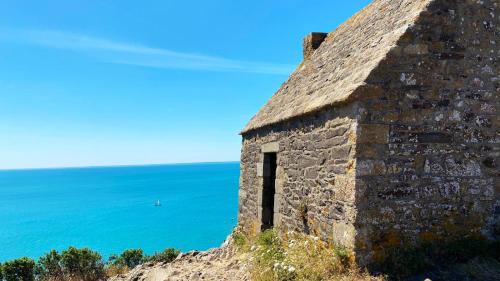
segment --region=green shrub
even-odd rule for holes
[[[247,241],[246,237],[243,232],[237,229],[232,233],[232,237],[234,244],[239,248],[237,249],[246,250],[247,243]]]
[[[32,259],[25,257],[18,259],[6,262],[2,265],[3,277],[6,281],[34,281],[34,273],[35,263]]]
[[[271,265],[278,262],[282,262],[284,258],[284,250],[282,241],[280,237],[276,231],[272,229],[270,229],[263,232],[258,236],[256,240],[256,244],[260,252],[261,262]]]
[[[128,249],[123,252],[118,256],[114,255],[110,257],[110,263],[115,266],[122,267],[126,267],[130,269],[131,269],[143,263],[145,259],[144,258],[144,254],[142,249]]]
[[[181,252],[173,248],[168,248],[163,251],[164,252],[156,253],[152,256],[151,256],[146,259],[147,261],[156,262],[161,262],[168,263],[173,261],[180,253]]]
[[[63,271],[63,273],[66,279],[76,279],[84,281],[88,281],[105,280],[105,274],[104,265],[100,254],[89,249],[88,248],[78,249],[74,247],[70,247],[61,253],[61,259],[60,263]]]
[[[0,280],[3,280],[3,267],[1,263],[0,264]]]
[[[64,280],[63,271],[61,265],[61,256],[56,250],[51,250],[50,252],[40,257],[37,263],[35,270],[36,275],[38,279],[44,281],[48,280],[53,281],[60,280]]]

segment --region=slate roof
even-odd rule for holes
[[[391,49],[396,46],[398,40],[428,6],[433,0],[376,0],[366,7],[329,34],[325,40],[309,59],[303,61],[280,88],[249,122],[242,131],[243,134],[249,131],[319,110],[329,106],[348,101],[353,92],[362,85],[368,76],[386,56]]]

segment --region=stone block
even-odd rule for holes
[[[301,171],[298,170],[293,168],[290,168],[286,170],[286,174],[288,178],[295,180],[302,175]]]
[[[350,126],[348,125],[344,126],[341,126],[330,129],[327,134],[328,136],[329,137],[342,136],[349,130]]]
[[[280,210],[283,203],[283,199],[281,194],[276,194],[274,198],[274,210],[275,212],[279,212],[279,210]]]
[[[305,170],[305,178],[308,179],[316,179],[318,176],[318,168],[316,167],[310,167]]]
[[[327,173],[337,174],[346,174],[349,168],[349,164],[343,164],[335,163],[335,160],[333,164],[330,163],[325,166],[324,169]]]
[[[317,161],[316,160],[315,158],[305,156],[300,158],[299,159],[298,164],[298,168],[303,169],[310,167],[315,165]]]
[[[426,159],[424,162],[424,168],[423,166],[424,173],[429,174],[440,174],[444,173],[444,169],[441,163],[440,159]]]
[[[384,157],[384,155],[388,154],[388,150],[387,145],[381,144],[364,144],[356,147],[356,156],[360,158],[377,158]]]
[[[459,195],[460,191],[460,186],[458,182],[454,181],[455,182],[444,182],[440,184],[440,193],[443,197],[448,199],[452,199],[458,195]]]
[[[264,169],[263,163],[256,163],[256,169],[258,178],[259,177],[263,177],[263,173]]]
[[[345,145],[341,146],[337,146],[331,149],[330,151],[330,155],[331,159],[344,159],[348,158],[351,151],[351,145]]]
[[[335,243],[342,245],[349,248],[350,247],[354,247],[356,231],[353,225],[344,221],[334,221],[332,227],[332,237]]]
[[[279,212],[275,212],[273,215],[273,219],[274,227],[279,228],[282,224],[282,216]]]
[[[409,45],[404,48],[404,53],[411,55],[422,55],[427,54],[429,53],[429,49],[427,45],[425,44],[411,44],[413,45]]]
[[[261,206],[262,205],[258,205],[257,210],[257,217],[259,224],[262,220],[262,210],[263,210]]]
[[[463,159],[447,158],[445,161],[445,173],[450,176],[481,176],[481,168],[480,164],[472,160],[468,159]]]
[[[284,182],[284,180],[280,179],[276,179],[275,184],[275,190],[276,194],[283,194]]]
[[[397,184],[388,184],[384,186],[380,187],[379,191],[377,193],[377,197],[381,199],[388,200],[399,200],[410,197],[410,196],[414,195],[415,191],[417,191],[413,187],[406,183],[399,183]]]
[[[419,143],[450,143],[452,140],[452,136],[449,134],[438,132],[428,132],[424,133],[417,133],[416,136],[416,141]]]
[[[315,147],[321,149],[325,149],[337,146],[342,145],[348,142],[348,137],[344,136],[337,136],[335,137],[327,138],[320,140],[315,140],[316,142]]]
[[[388,142],[389,134],[389,125],[373,124],[358,124],[358,132],[357,141],[359,144],[372,143],[384,144]]]
[[[261,185],[257,188],[256,193],[257,191],[257,204],[258,206],[262,206],[263,196],[262,198],[263,192],[262,185]]]
[[[361,176],[382,175],[386,173],[386,169],[387,169],[385,164],[384,161],[378,160],[358,160],[357,162],[356,169],[356,175]]]

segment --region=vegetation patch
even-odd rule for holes
[[[356,267],[353,250],[323,241],[317,237],[301,233],[290,232],[284,233],[271,229],[258,234],[248,234],[240,229],[236,229],[232,236],[234,244],[238,247],[239,251],[250,256],[249,265],[252,280],[259,281],[294,281],[367,280],[423,280],[427,278],[431,280],[500,280],[500,242],[481,239],[470,238],[445,242],[439,242],[435,241],[423,243],[418,247],[389,247],[384,250],[383,262],[370,265],[369,271]]]
[[[5,263],[1,266],[2,270],[3,279],[7,281],[34,281],[34,271],[35,263],[32,259],[25,257],[14,260]]]
[[[236,230],[233,236],[233,240],[240,250],[250,254],[250,268],[252,280],[259,281],[295,281],[306,280],[311,281],[346,280],[384,280],[384,278],[372,276],[356,267],[352,251],[323,241],[316,237],[294,232],[289,232],[279,236],[276,230],[271,229],[263,232],[257,235],[245,235],[242,231]]]
[[[169,263],[173,261],[180,253],[181,252],[173,248],[167,248],[162,252],[156,253],[150,257],[146,257],[146,261],[158,263]]]
[[[105,280],[109,277],[125,273],[137,266],[146,262],[165,263],[171,262],[179,255],[180,251],[172,248],[168,248],[163,251],[150,256],[145,255],[142,249],[132,249],[126,250],[118,255],[112,255],[107,262],[103,261],[102,257],[99,253],[87,248],[78,249],[74,247],[71,247],[61,252],[53,250],[40,257],[36,262],[32,259],[26,257],[6,262],[0,265],[0,281],[90,281],[94,281]]]

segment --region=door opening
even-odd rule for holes
[[[262,222],[261,230],[265,230],[273,227],[274,223],[273,219],[274,215],[274,208],[275,186],[276,177],[277,159],[277,153],[264,153],[263,178],[262,203]]]

